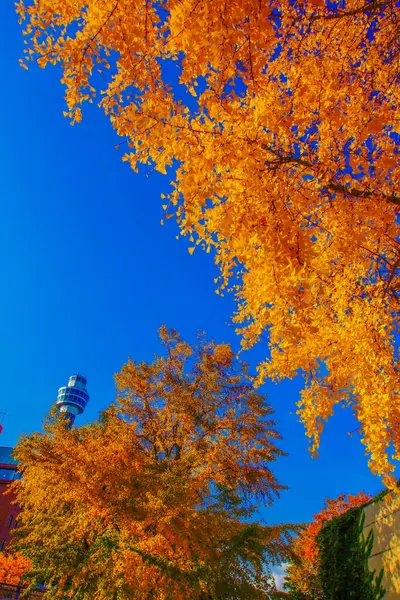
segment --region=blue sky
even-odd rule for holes
[[[0,97],[0,197],[1,207],[0,230],[1,293],[0,298],[0,363],[1,373],[0,412],[4,412],[0,445],[13,445],[21,433],[40,429],[43,416],[70,375],[78,370],[88,378],[89,406],[77,424],[92,420],[115,396],[113,376],[127,359],[150,361],[159,350],[157,328],[164,323],[179,330],[192,343],[198,330],[207,330],[209,338],[232,343],[237,350],[239,341],[229,322],[234,305],[231,298],[216,296],[213,280],[217,273],[211,255],[197,251],[190,257],[186,238],[176,239],[177,227],[171,218],[161,227],[162,212],[160,194],[168,187],[168,177],[155,173],[134,175],[114,147],[119,141],[100,109],[88,104],[81,124],[72,128],[61,112],[65,109],[59,71],[55,68],[22,70],[17,63],[23,52],[23,40],[11,2],[4,5],[0,25],[0,55],[3,91]],[[289,487],[278,502],[262,513],[269,522],[303,522],[321,509],[325,498],[362,490],[374,494],[383,488],[379,479],[370,475],[360,440],[347,434],[358,425],[349,412],[340,409],[328,424],[322,440],[319,460],[309,458],[305,433],[294,412],[301,383],[300,379],[262,387],[275,410],[283,440],[280,446],[290,455],[277,461],[276,472],[281,482]],[[262,345],[244,356],[253,369],[267,351]]]

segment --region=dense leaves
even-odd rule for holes
[[[291,590],[293,599],[304,600],[327,600],[319,576],[321,558],[317,539],[322,527],[337,517],[348,512],[352,508],[359,507],[368,502],[370,497],[361,491],[358,495],[341,495],[334,500],[327,499],[324,508],[313,517],[313,521],[301,531],[294,544],[292,561],[287,570],[285,585],[287,589]],[[336,561],[340,564],[346,560],[339,554]],[[324,556],[324,564],[329,570],[329,560]],[[344,593],[343,597],[348,597]]]
[[[17,585],[22,582],[23,578],[29,569],[30,567],[30,560],[19,553],[5,552],[0,552],[0,582],[8,584]]]
[[[103,413],[100,420],[79,429],[68,429],[62,417],[54,415],[47,424],[45,433],[25,436],[14,451],[23,471],[23,480],[14,484],[21,508],[18,549],[32,561],[30,581],[48,585],[48,597],[71,595],[77,599],[203,600],[269,598],[275,588],[269,566],[288,558],[288,544],[296,527],[263,525],[250,521],[255,501],[270,505],[281,489],[271,470],[271,464],[281,453],[275,444],[279,437],[264,397],[256,393],[244,365],[235,361],[229,345],[200,342],[194,350],[174,332],[161,328],[161,338],[165,346],[165,356],[156,358],[152,364],[128,362],[116,377],[119,394],[118,401]]]
[[[395,461],[400,457],[399,373],[394,340],[398,319],[400,257],[398,214],[400,203],[399,95],[400,9],[395,0],[343,0],[339,2],[276,0],[228,0],[39,0],[22,2],[17,6],[29,40],[25,65],[34,60],[40,65],[61,63],[69,115],[73,122],[81,120],[81,103],[97,98],[117,133],[127,141],[125,159],[136,171],[142,163],[172,176],[172,190],[165,201],[167,218],[175,213],[183,234],[190,236],[192,253],[197,244],[214,252],[220,270],[219,291],[234,290],[239,305],[234,318],[245,349],[268,334],[270,355],[259,365],[259,382],[304,373],[306,384],[298,407],[313,449],[316,453],[323,426],[337,404],[351,405],[360,423],[372,470],[385,476],[384,482],[394,488],[393,465],[388,449],[393,444]]]

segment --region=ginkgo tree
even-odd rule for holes
[[[275,444],[280,439],[271,416],[272,410],[263,396],[255,392],[245,365],[235,360],[230,346],[201,340],[194,349],[184,342],[176,332],[162,328],[160,332],[166,351],[151,364],[128,362],[116,377],[119,398],[92,424],[76,429],[68,428],[62,416],[52,413],[43,432],[25,436],[14,450],[24,477],[13,485],[21,508],[16,549],[32,562],[25,579],[33,587],[41,583],[47,587],[46,598],[69,597],[85,600],[180,600],[265,599],[274,597],[275,585],[270,569],[272,565],[288,559],[290,542],[298,527],[289,525],[267,526],[251,519],[257,504],[269,505],[282,489],[271,469],[272,464],[282,453]]]
[[[399,223],[400,192],[399,99],[400,8],[396,0],[307,0],[298,3],[291,0],[232,0],[219,2],[206,0],[20,0],[17,10],[24,24],[27,46],[24,64],[61,64],[66,91],[67,115],[74,123],[82,119],[82,103],[98,101],[127,148],[124,158],[136,172],[142,164],[168,174],[171,179],[164,206],[168,217],[175,214],[184,235],[189,235],[191,253],[198,245],[213,252],[219,269],[218,292],[230,290],[237,296],[237,310],[233,318],[245,349],[267,338],[266,359],[259,365],[258,382],[303,374],[305,382],[298,409],[315,454],[324,424],[337,405],[351,406],[360,423],[361,436],[368,452],[372,471],[384,476],[384,483],[394,488],[394,466],[400,455],[399,369],[395,337],[398,326],[400,258]]]

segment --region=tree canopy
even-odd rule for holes
[[[285,588],[291,591],[290,597],[295,600],[326,600],[319,577],[319,568],[320,560],[317,539],[318,534],[326,523],[343,514],[353,507],[359,507],[365,504],[370,500],[370,496],[361,491],[356,495],[341,495],[334,500],[326,499],[324,508],[313,517],[313,521],[301,531],[294,543],[291,563],[288,567],[285,582]]]
[[[0,554],[0,582],[3,583],[13,585],[17,585],[21,583],[25,575],[30,569],[30,560],[19,553],[1,551]]]
[[[128,362],[116,377],[119,397],[97,421],[78,429],[67,428],[63,417],[54,413],[48,420],[44,432],[25,436],[14,451],[24,475],[14,486],[21,509],[16,548],[32,562],[26,578],[33,585],[46,584],[48,597],[71,597],[84,600],[133,600],[173,600],[262,599],[270,598],[275,588],[269,567],[289,557],[289,543],[298,526],[268,526],[253,520],[255,503],[269,505],[282,489],[271,469],[272,462],[282,453],[275,444],[280,439],[271,416],[272,411],[264,397],[255,392],[245,365],[236,361],[229,345],[201,342],[193,349],[175,332],[162,328],[160,332],[166,351],[151,364]]]
[[[384,476],[384,482],[394,488],[393,465],[400,455],[399,371],[395,337],[398,326],[400,255],[398,220],[400,202],[399,121],[399,95],[400,9],[396,0],[282,1],[238,0],[51,0],[21,1],[18,6],[27,39],[25,66],[34,60],[41,66],[60,64],[63,71],[62,82],[66,89],[67,115],[73,123],[81,120],[83,102],[98,101],[127,148],[124,158],[136,171],[141,165],[168,174],[171,179],[164,205],[167,217],[175,215],[184,234],[189,236],[191,253],[198,245],[213,252],[220,270],[219,291],[231,290],[237,297],[237,310],[233,318],[245,349],[267,338],[266,359],[259,366],[258,382],[303,374],[306,382],[298,408],[314,453],[317,449],[324,424],[337,405],[351,406],[358,420],[372,471]]]

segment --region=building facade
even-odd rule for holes
[[[0,447],[0,550],[2,551],[10,541],[13,530],[17,527],[18,521],[18,515],[20,511],[17,505],[13,504],[15,498],[13,494],[9,492],[5,494],[10,484],[21,475],[17,471],[17,463],[12,455],[13,448],[9,447]]]
[[[364,510],[364,528],[363,533],[365,539],[372,529],[373,534],[373,545],[370,557],[368,562],[370,571],[378,574],[383,568],[383,579],[382,584],[386,591],[384,600],[400,600],[400,493],[391,492],[384,497],[379,501],[369,504]]]

